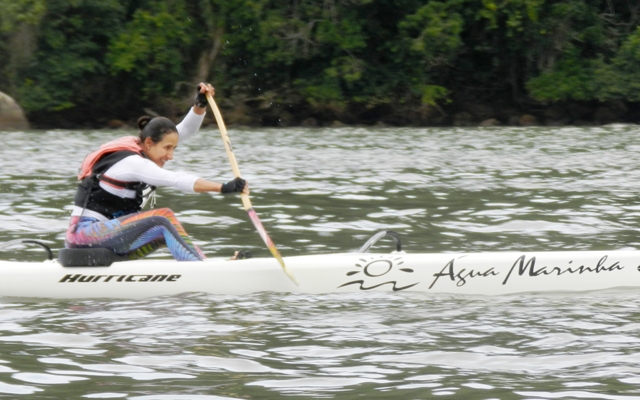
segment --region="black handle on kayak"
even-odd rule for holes
[[[396,246],[396,251],[398,252],[402,251],[401,248],[401,242],[399,237],[396,232],[388,230],[389,231],[383,231],[379,232],[371,237],[357,252],[360,253],[364,253],[368,251],[371,246],[384,237],[388,236],[392,238],[395,242]]]
[[[0,244],[0,249],[6,248],[18,244],[34,244],[42,247],[47,253],[49,261],[53,259],[53,254],[49,246],[42,242],[36,240],[28,239],[17,239],[11,241]]]

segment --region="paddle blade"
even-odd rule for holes
[[[278,261],[281,267],[285,273],[296,286],[300,286],[296,279],[293,275],[288,269],[285,265],[284,261],[281,256],[275,245],[267,233],[256,213],[252,207],[246,210],[250,219],[254,225],[256,229],[271,253]]]

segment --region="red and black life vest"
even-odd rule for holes
[[[126,136],[101,145],[99,149],[86,156],[79,170],[78,179],[81,181],[74,197],[74,204],[79,207],[97,212],[110,219],[116,218],[140,211],[143,200],[143,191],[150,186],[142,182],[125,182],[116,180],[103,175],[109,168],[122,159],[135,154],[146,157],[139,146],[138,139],[132,136]],[[110,193],[103,189],[100,185],[100,180],[119,189],[135,190],[136,194],[135,198],[123,198]]]

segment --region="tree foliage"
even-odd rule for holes
[[[34,46],[32,33],[38,26],[46,11],[46,5],[45,0],[0,0],[0,45],[0,88],[5,87],[11,89],[15,88],[16,78],[16,72],[19,67],[19,64],[23,63],[31,57]]]
[[[107,55],[105,61],[112,75],[122,75],[123,81],[130,85],[137,87],[142,99],[158,96],[173,92],[175,83],[183,80],[185,71],[189,66],[187,50],[192,43],[190,32],[191,24],[182,1],[171,4],[164,2],[157,2],[153,7],[149,7],[152,11],[140,8],[134,12],[131,21],[125,23],[120,33],[109,43]]]
[[[18,75],[19,81],[18,98],[25,109],[29,111],[59,111],[75,107],[83,103],[92,103],[100,94],[97,89],[102,89],[101,78],[107,70],[104,54],[106,48],[115,35],[123,17],[124,9],[118,0],[47,0],[47,11],[40,24],[37,49],[32,59]]]
[[[28,112],[96,119],[95,107],[108,116],[125,118],[147,106],[158,106],[161,99],[184,99],[198,80],[210,79],[221,97],[249,102],[267,98],[294,106],[302,113],[346,117],[350,112],[373,113],[391,109],[427,111],[466,101],[524,104],[576,101],[595,102],[617,101],[636,102],[640,100],[638,64],[640,60],[639,4],[625,0],[173,0],[0,0],[0,56],[9,62],[0,63],[0,89],[16,97]],[[29,42],[31,46],[12,46],[18,39]]]

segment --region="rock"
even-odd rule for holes
[[[567,120],[570,118],[568,113],[566,109],[563,105],[557,104],[548,107],[544,109],[543,114],[544,119],[548,121],[560,121]]]
[[[107,122],[107,127],[111,129],[121,129],[128,128],[128,126],[124,121],[117,119],[112,119]]]
[[[524,126],[533,126],[538,125],[538,122],[536,117],[529,114],[525,114],[519,117],[518,121],[519,125]]]
[[[611,101],[600,105],[597,107],[593,115],[593,119],[596,124],[608,124],[623,121],[626,119],[625,117],[629,110],[628,106],[624,102],[620,101]]]
[[[616,113],[608,107],[602,106],[596,109],[594,115],[594,122],[598,124],[608,124],[612,123],[616,121],[618,117]]]
[[[16,103],[14,99],[4,93],[0,92],[0,131],[5,130],[24,130],[29,129],[29,124],[20,106]]]
[[[464,111],[468,112],[473,115],[476,119],[483,120],[487,120],[492,118],[495,114],[495,113],[492,107],[486,104],[476,103],[464,103],[461,107]]]
[[[613,100],[607,103],[607,107],[612,110],[616,114],[617,118],[619,118],[623,116],[629,112],[629,108],[626,103],[620,100]]]
[[[593,108],[586,104],[581,103],[577,102],[572,102],[567,105],[567,111],[570,116],[573,120],[587,120],[591,118],[594,112]]]
[[[519,117],[516,115],[510,115],[508,118],[508,125],[513,126],[515,126],[519,125]]]
[[[561,104],[554,104],[544,109],[542,116],[546,126],[564,126],[570,124],[572,120],[565,106]]]
[[[318,125],[318,121],[314,118],[312,117],[304,119],[301,123],[301,126],[306,127],[317,127]]]
[[[499,126],[500,124],[500,122],[495,118],[490,118],[483,121],[478,125],[482,127],[486,127]]]
[[[243,125],[249,126],[253,124],[253,121],[250,114],[251,110],[247,106],[242,103],[238,103],[234,107],[224,111],[223,118],[227,125]]]
[[[558,127],[570,125],[574,125],[573,124],[569,117],[566,117],[566,118],[558,120],[548,119],[545,122],[545,126]]]
[[[294,116],[290,113],[286,111],[280,109],[277,113],[277,119],[278,121],[277,126],[284,127],[289,127],[294,125]]]
[[[473,126],[474,125],[474,118],[472,114],[468,112],[464,111],[462,112],[456,113],[453,117],[453,125],[457,127]]]
[[[495,118],[501,121],[503,121],[509,125],[518,125],[518,116],[520,115],[520,111],[513,107],[509,106],[500,107],[496,108],[496,113],[490,117]]]

